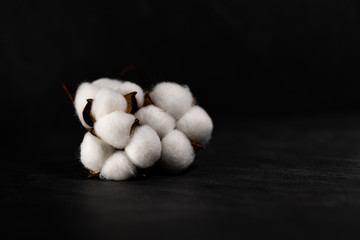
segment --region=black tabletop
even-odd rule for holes
[[[237,239],[245,237],[287,237],[291,239],[308,239],[359,236],[360,194],[360,116],[290,116],[284,117],[241,118],[237,117],[216,117],[213,138],[207,148],[199,152],[193,165],[186,173],[170,176],[155,174],[143,179],[119,182],[87,178],[87,173],[78,160],[78,147],[71,134],[63,134],[57,142],[60,146],[58,152],[38,152],[36,159],[8,160],[2,168],[1,198],[3,229],[13,235],[79,237],[140,239],[185,239]]]

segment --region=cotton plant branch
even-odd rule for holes
[[[158,83],[152,90],[144,92],[141,87],[131,82],[121,80],[131,71],[137,71],[139,79],[143,78],[141,73],[135,66],[128,66],[120,74],[120,80],[102,78],[89,83],[82,83],[78,88],[75,93],[64,81],[62,86],[68,97],[74,105],[81,123],[89,131],[85,135],[80,148],[80,159],[84,166],[89,169],[89,177],[99,176],[103,179],[114,180],[124,180],[134,177],[146,177],[148,169],[154,165],[171,173],[181,172],[189,167],[194,160],[195,154],[210,141],[213,125],[211,118],[204,109],[197,105],[196,99],[192,94],[187,86],[169,82]]]

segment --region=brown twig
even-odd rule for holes
[[[191,141],[192,146],[196,154],[199,150],[203,149],[203,146],[200,144],[194,141]]]
[[[72,103],[74,102],[74,98],[72,94],[69,89],[69,87],[63,80],[62,85],[62,86],[68,96]]]

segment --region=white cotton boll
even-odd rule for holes
[[[99,87],[104,88],[104,87],[107,88],[111,89],[115,91],[119,91],[117,90],[120,89],[122,84],[122,81],[114,79],[106,78],[100,78],[100,79],[93,81],[92,84]]]
[[[109,180],[126,180],[130,178],[135,177],[137,172],[136,168],[129,160],[127,156],[124,152],[125,151],[117,151],[107,159],[106,160],[101,170],[100,175],[101,178]]]
[[[161,158],[159,163],[169,171],[174,173],[183,171],[190,166],[193,161],[195,157],[195,153],[193,148],[188,138],[181,132],[177,130],[174,130],[171,132],[162,139],[162,153]]]
[[[151,127],[147,125],[138,126],[135,130],[131,140],[125,149],[125,151],[131,162],[138,167],[143,168],[147,168],[151,166],[160,158],[161,154],[161,143],[159,138],[157,134]]]
[[[135,91],[136,93],[135,97],[137,101],[137,104],[139,108],[143,106],[144,100],[144,93],[142,88],[138,85],[132,82],[127,81],[123,81],[125,82],[122,82],[121,87],[117,90],[123,95],[125,95]]]
[[[89,125],[85,123],[82,113],[87,103],[87,99],[94,99],[99,89],[98,87],[93,85],[89,83],[82,83],[78,88],[75,95],[74,104],[77,115],[79,118],[82,124],[85,128],[90,128],[90,126]]]
[[[123,95],[120,94],[120,93],[107,88],[103,88],[98,91],[93,101],[91,110],[93,115],[95,119],[99,119],[104,116],[112,112],[116,111],[120,111],[125,112],[127,108],[127,102]]]
[[[141,108],[135,113],[135,117],[139,119],[140,124],[144,125],[146,124],[150,126],[154,129],[161,139],[171,131],[175,128],[175,120],[173,117],[163,110],[153,105],[150,105],[145,107]]]
[[[138,85],[132,82],[128,81],[123,81],[112,79],[106,78],[102,78],[93,82],[93,85],[101,87],[104,87],[109,88],[122,94],[122,95],[126,95],[132,92],[138,92],[135,96],[136,100],[137,100],[137,104],[139,108],[143,106],[144,100],[144,93],[142,88]]]
[[[107,143],[119,149],[123,149],[128,143],[130,139],[130,135],[131,127],[135,120],[135,118],[133,115],[118,111],[115,111],[97,120],[94,125],[94,129],[97,135]]]
[[[80,147],[80,159],[83,165],[87,168],[94,171],[100,171],[102,167],[105,160],[106,159],[114,152],[114,148],[111,146],[107,144],[97,137],[94,136],[89,132],[84,135],[84,137]]]
[[[183,86],[176,83],[170,82],[163,82],[156,85],[150,94],[151,99],[154,104],[167,112],[172,115],[175,119],[179,119],[183,115],[190,109],[193,103],[193,98],[192,94],[187,86]]]
[[[199,106],[193,106],[190,110],[183,115],[176,123],[176,128],[184,133],[187,137],[193,141],[202,145],[206,145],[211,138],[213,127],[213,123],[210,117],[204,109]]]

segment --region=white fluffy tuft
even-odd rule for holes
[[[132,82],[127,81],[123,81],[112,79],[106,78],[102,78],[93,82],[93,85],[101,87],[104,87],[109,88],[122,94],[123,95],[125,95],[135,91],[137,93],[135,96],[139,108],[143,106],[144,100],[144,93],[142,88],[138,85]]]
[[[77,115],[79,118],[82,124],[85,128],[90,128],[90,126],[89,125],[85,123],[82,113],[87,103],[87,99],[94,99],[99,89],[98,87],[93,85],[89,83],[82,83],[78,88],[75,95],[74,104],[76,111]]]
[[[138,85],[132,82],[126,81],[124,81],[121,86],[121,87],[118,91],[123,95],[125,95],[132,92],[137,92],[137,95],[136,93],[135,97],[137,101],[137,104],[139,108],[143,106],[144,100],[144,93],[142,88]]]
[[[210,117],[204,109],[199,106],[193,106],[189,111],[184,114],[176,123],[176,128],[184,133],[191,140],[204,146],[208,143],[211,138],[213,127],[213,123]]]
[[[92,84],[99,87],[103,88],[107,88],[111,89],[115,91],[120,91],[117,89],[120,89],[122,84],[122,81],[114,79],[106,78],[100,78],[100,79],[93,81]]]
[[[84,135],[84,137],[80,147],[80,159],[83,165],[87,168],[94,171],[100,171],[102,167],[104,162],[114,151],[113,147],[112,147],[104,142],[100,139],[94,136],[90,133],[89,132]]]
[[[103,88],[98,91],[93,101],[91,111],[95,119],[99,119],[104,116],[112,112],[116,111],[120,111],[125,112],[127,108],[127,104],[126,100],[123,95],[117,92],[107,88]]]
[[[148,125],[138,126],[135,130],[131,140],[125,149],[125,151],[129,158],[132,163],[138,167],[143,168],[147,168],[151,166],[160,158],[161,154],[161,143],[159,138],[155,131]]]
[[[77,90],[74,102],[76,112],[83,126],[90,129],[83,119],[82,113],[87,103],[87,99],[93,99],[92,103],[91,112],[95,120],[94,125],[94,132],[98,137],[86,132],[80,147],[80,160],[85,167],[94,171],[100,171],[100,178],[111,180],[124,180],[137,176],[137,168],[148,168],[152,166],[159,160],[159,167],[170,173],[177,173],[186,169],[193,163],[195,156],[195,151],[191,143],[193,141],[204,146],[210,141],[213,129],[213,122],[207,112],[199,106],[194,106],[192,93],[187,86],[171,82],[163,82],[156,85],[149,94],[153,104],[142,108],[144,101],[144,93],[141,87],[134,83],[106,78],[102,78],[90,83],[82,83]],[[124,96],[132,92],[137,92],[136,97],[139,109],[134,115],[125,113],[128,103]],[[136,118],[139,119],[140,126],[132,129]]]
[[[135,118],[133,115],[118,111],[115,111],[97,120],[94,125],[94,129],[97,135],[107,143],[119,149],[123,149],[128,143],[130,139],[130,135],[131,127],[135,120]]]
[[[159,136],[160,138],[161,139],[171,131],[175,128],[175,119],[170,115],[163,110],[153,105],[149,105],[140,109],[135,113],[135,117],[139,119],[141,125],[147,124],[153,128]]]
[[[101,178],[109,180],[126,180],[135,176],[136,176],[136,168],[129,160],[124,151],[117,151],[112,155],[105,161],[104,165],[101,170],[100,175]]]
[[[164,167],[170,172],[177,173],[175,172],[180,172],[184,170],[190,166],[193,161],[195,157],[195,153],[193,148],[188,138],[181,132],[177,130],[174,130],[164,137],[162,141],[162,153],[160,163]]]
[[[176,83],[170,82],[163,82],[156,85],[152,91],[151,90],[150,96],[154,104],[164,110],[170,114],[176,119],[178,119],[186,113],[191,107],[193,103],[193,98],[192,94],[187,86],[183,86]]]

